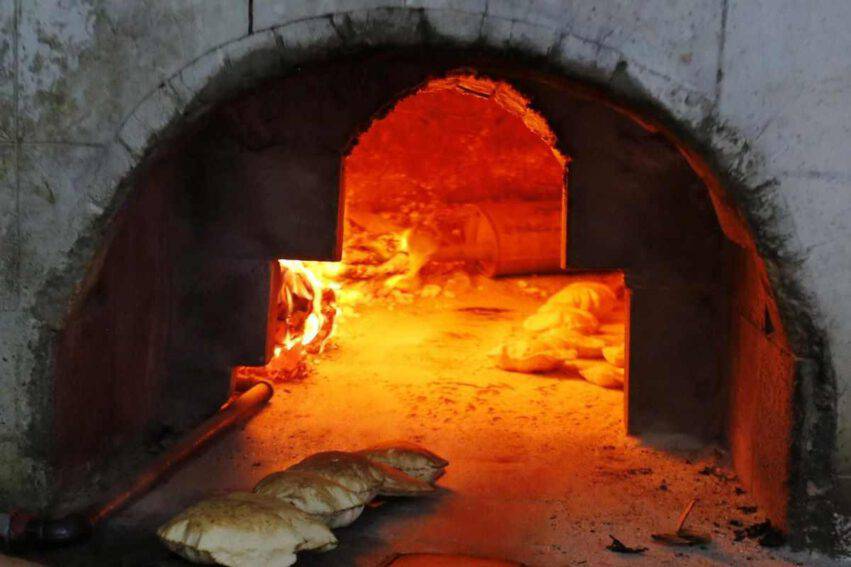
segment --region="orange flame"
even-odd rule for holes
[[[339,309],[337,305],[335,286],[331,281],[320,277],[322,263],[279,259],[283,282],[278,300],[277,315],[279,326],[276,339],[275,357],[279,356],[283,350],[289,351],[300,346],[311,352],[321,352],[333,334]]]

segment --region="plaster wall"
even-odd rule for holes
[[[837,415],[836,422],[822,423],[808,415],[804,422],[829,447],[841,481],[851,482],[851,226],[850,114],[851,64],[845,55],[851,48],[851,5],[841,0],[825,0],[805,6],[791,0],[600,1],[534,0],[163,0],[0,0],[0,424],[0,486],[19,488],[0,494],[0,500],[38,500],[49,474],[41,442],[49,429],[51,343],[126,185],[121,183],[170,127],[245,82],[327,51],[367,46],[448,44],[506,50],[531,57],[567,74],[594,82],[626,99],[656,105],[723,170],[749,223],[787,317],[784,321],[800,365],[819,370],[805,373],[804,390],[831,393],[835,379],[836,396],[814,397],[811,415]],[[814,481],[807,491],[818,495],[830,487]],[[787,318],[794,313],[812,313],[812,318]],[[812,336],[824,337],[824,342],[804,344]]]

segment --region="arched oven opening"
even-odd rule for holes
[[[257,457],[249,468],[236,466],[227,478],[239,484],[314,451],[352,448],[401,437],[428,445],[454,463],[445,481],[452,495],[416,514],[402,507],[399,534],[432,541],[456,527],[476,546],[523,558],[521,537],[492,538],[509,508],[534,531],[561,513],[574,514],[567,495],[612,483],[600,501],[616,516],[632,505],[614,500],[620,490],[636,501],[676,507],[685,496],[673,490],[685,470],[727,484],[731,497],[756,502],[776,526],[788,527],[794,364],[765,269],[742,222],[698,158],[660,127],[582,86],[483,57],[383,55],[319,64],[256,88],[211,110],[142,172],[81,300],[59,338],[56,360],[56,457],[72,486],[81,470],[119,448],[168,438],[219,408],[239,380],[258,377],[274,381],[279,395],[233,447]],[[491,520],[468,512],[483,506],[495,512]],[[367,539],[392,528],[379,522]],[[197,480],[211,489],[214,478]],[[578,500],[584,511],[594,500]]]

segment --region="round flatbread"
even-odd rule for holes
[[[597,362],[599,363],[583,368],[579,368],[579,374],[589,382],[602,387],[610,389],[622,389],[624,385],[624,370],[606,362]]]
[[[354,522],[360,515],[368,500],[334,481],[317,474],[303,471],[286,470],[274,473],[262,479],[254,488],[254,493],[273,497],[293,505],[300,510],[319,518],[330,528],[344,527]]]
[[[623,344],[613,346],[609,346],[602,349],[603,356],[607,362],[619,368],[624,368],[625,364],[625,350]]]
[[[519,338],[503,345],[495,352],[490,354],[498,368],[509,371],[527,373],[542,373],[554,371],[561,367],[563,358],[567,357],[570,353],[561,353],[549,352],[533,341],[523,338]]]
[[[553,350],[571,350],[576,351],[578,357],[583,358],[603,358],[602,350],[607,344],[603,338],[583,334],[574,330],[566,328],[553,328],[542,333],[535,339],[540,343]]]
[[[335,451],[317,453],[306,458],[287,469],[291,471],[298,471],[316,474],[339,484],[357,495],[358,499],[368,502],[377,495],[383,479],[382,471],[363,458],[354,458],[348,453]]]
[[[292,466],[288,470],[311,472],[336,482],[356,493],[362,498],[371,499],[377,494],[393,496],[413,496],[435,491],[434,487],[391,467],[372,461],[361,455],[338,451],[329,451],[315,454]]]
[[[599,320],[591,313],[581,309],[566,305],[546,303],[538,311],[523,322],[523,328],[529,331],[540,332],[552,329],[562,329],[571,330],[583,333],[593,333],[599,328]]]
[[[605,317],[613,310],[617,303],[617,296],[607,285],[597,282],[583,281],[570,284],[551,297],[547,303],[554,305],[568,306],[589,312],[599,318]]]
[[[263,565],[288,566],[296,563],[296,553],[303,550],[327,550],[336,546],[337,540],[331,531],[321,522],[288,503],[263,495],[237,492],[199,502],[180,513],[158,529],[157,534],[161,540],[171,551],[195,563],[216,564],[228,566]]]
[[[379,462],[399,470],[424,482],[433,483],[444,474],[445,468],[450,463],[429,450],[414,443],[403,441],[391,441],[376,445],[357,452],[373,461]]]

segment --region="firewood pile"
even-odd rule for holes
[[[625,369],[625,291],[622,286],[595,280],[584,280],[571,283],[552,296],[534,313],[499,347],[490,354],[497,367],[511,372],[536,373],[566,372],[577,374],[589,382],[605,388],[623,389]]]
[[[348,526],[358,519],[366,505],[378,496],[418,497],[434,492],[436,480],[444,474],[448,461],[415,444],[406,442],[388,442],[355,452],[329,451],[314,454],[282,471],[273,473],[262,479],[251,492],[236,492],[202,501],[184,510],[158,529],[157,534],[164,545],[173,552],[192,562],[236,567],[262,565],[286,566],[295,564],[300,551],[327,551],[337,546],[337,540],[331,529]]]
[[[387,300],[403,303],[409,303],[428,286],[425,297],[434,292],[435,282],[448,280],[457,274],[473,275],[480,271],[479,260],[469,246],[471,226],[477,216],[476,208],[470,205],[440,206],[430,203],[414,202],[394,212],[353,214],[347,220],[342,263],[324,275],[339,283],[345,294],[341,300],[345,303],[356,303],[362,300]]]

